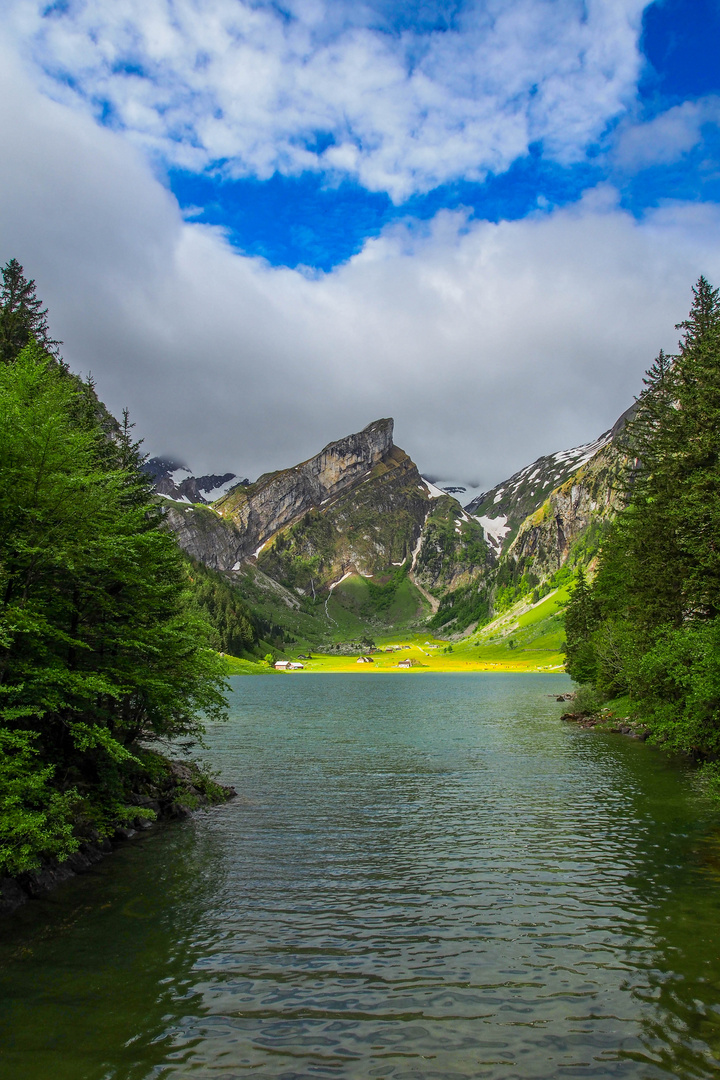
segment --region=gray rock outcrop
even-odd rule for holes
[[[279,531],[298,520],[311,509],[324,506],[367,477],[393,448],[393,419],[381,419],[369,425],[360,432],[331,443],[313,457],[291,468],[263,475],[254,484],[237,486],[207,509],[170,507],[167,512],[167,521],[185,550],[213,569],[229,571],[257,553],[264,543]]]

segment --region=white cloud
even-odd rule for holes
[[[702,273],[720,283],[720,213],[716,206],[669,204],[638,222],[618,208],[612,188],[595,189],[575,206],[515,222],[474,222],[446,211],[429,223],[399,224],[371,242],[349,263],[313,278],[236,254],[218,231],[183,221],[177,205],[154,177],[140,152],[81,113],[40,96],[7,56],[0,56],[0,222],[0,261],[16,255],[36,280],[67,358],[75,369],[92,370],[102,395],[116,412],[127,403],[150,450],[175,453],[199,471],[232,469],[251,476],[307,457],[322,445],[383,415],[395,415],[397,440],[428,474],[493,484],[541,454],[585,442],[611,424],[640,388],[640,375],[661,346],[672,351],[677,335],[673,328],[689,307],[691,283]]]
[[[701,142],[703,127],[707,124],[720,125],[720,97],[711,95],[694,101],[687,101],[671,108],[644,123],[625,126],[619,133],[613,153],[614,162],[624,169],[635,171],[654,165],[669,164],[678,160]]]
[[[644,0],[480,0],[463,5],[450,28],[396,29],[384,23],[381,8],[340,0],[294,1],[284,16],[274,4],[239,0],[69,0],[46,14],[45,0],[11,0],[8,21],[26,56],[46,72],[46,89],[57,98],[99,114],[106,113],[142,147],[170,164],[197,170],[219,163],[229,175],[267,178],[275,171],[291,174],[313,169],[354,178],[370,190],[387,190],[396,201],[457,178],[481,179],[490,171],[501,172],[539,140],[550,157],[565,163],[577,160],[633,99],[641,60],[637,45]],[[318,131],[335,142],[321,151],[314,145]]]

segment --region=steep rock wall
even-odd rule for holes
[[[258,563],[267,574],[302,590],[322,589],[349,572],[356,572],[368,577],[383,576],[410,558],[428,513],[429,499],[427,488],[412,461],[399,447],[393,446],[376,465],[369,475],[338,495],[311,509],[260,555]]]
[[[301,517],[311,509],[323,505],[370,474],[372,470],[392,449],[393,419],[383,419],[374,422],[358,433],[329,444],[316,456],[292,468],[261,476],[255,484],[234,489],[216,503],[215,507],[223,518],[232,522],[243,538],[242,558],[250,557],[269,538]]]
[[[527,564],[532,563],[533,571],[542,577],[552,574],[565,563],[573,547],[583,540],[590,551],[596,546],[606,526],[622,506],[628,461],[623,448],[612,442],[602,447],[596,455],[552,493],[538,510],[523,522],[508,552],[508,558]]]
[[[164,510],[166,523],[175,535],[181,548],[208,567],[215,570],[231,570],[244,560],[246,547],[245,539],[232,522],[221,518],[213,509],[195,506],[186,507],[181,504],[171,503]]]
[[[465,512],[455,499],[448,497],[433,499],[423,527],[421,541],[416,551],[414,571],[414,580],[426,589],[430,589],[439,595],[466,585],[486,575],[490,570],[494,561],[491,553],[485,542],[483,529],[478,522]]]

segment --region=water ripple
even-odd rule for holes
[[[687,773],[645,745],[565,727],[553,693],[567,686],[562,676],[423,677],[409,680],[365,675],[236,680],[231,723],[210,732],[214,762],[244,797],[115,855],[94,883],[100,903],[66,932],[40,941],[29,922],[24,931],[33,958],[7,966],[21,992],[5,1022],[13,1032],[6,1075],[45,1079],[50,1044],[62,1049],[53,1080],[183,1080],[187,1078],[290,1080],[324,1077],[371,1080],[549,1080],[554,1077],[647,1080],[717,1076],[720,1060],[720,825],[716,811],[700,802]],[[122,914],[142,896],[143,920]]]

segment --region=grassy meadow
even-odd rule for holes
[[[385,616],[388,625],[372,632],[377,649],[369,650],[373,663],[358,663],[358,655],[338,655],[327,651],[332,647],[359,640],[368,632],[368,621],[362,618],[366,589],[363,579],[352,577],[335,590],[328,600],[327,611],[330,632],[326,642],[319,646],[301,641],[283,651],[282,658],[301,661],[304,670],[282,674],[376,672],[405,675],[426,672],[462,673],[477,671],[536,672],[540,671],[557,672],[564,669],[562,612],[568,598],[567,586],[559,588],[533,605],[526,599],[518,602],[491,622],[457,641],[437,637],[419,622],[429,614],[429,606],[409,581],[403,583]],[[269,673],[268,665],[227,657],[228,675]],[[413,662],[410,668],[398,666],[406,658]],[[300,659],[300,654],[309,654],[311,659]]]

